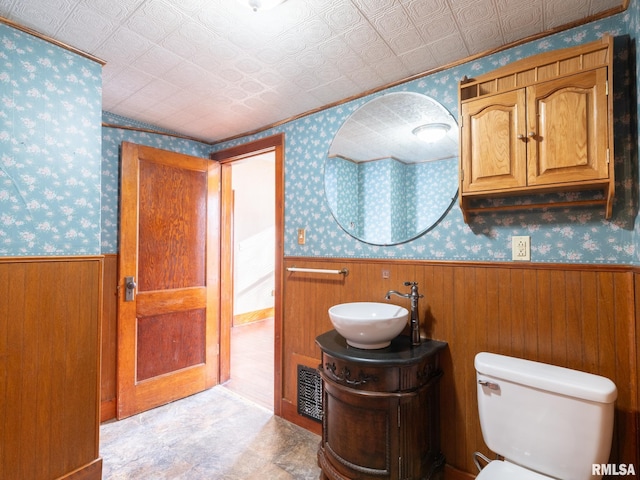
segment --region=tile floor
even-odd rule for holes
[[[320,471],[315,460],[320,437],[274,415],[270,411],[221,386],[120,421],[102,424],[100,434],[100,453],[103,459],[103,480],[217,480],[294,480],[319,479]]]
[[[232,380],[226,384],[120,421],[102,424],[100,434],[100,453],[103,459],[103,480],[243,480],[294,480],[318,479],[321,475],[315,459],[320,437],[273,415],[273,328],[265,322],[259,325],[238,327],[232,339]],[[234,363],[234,349],[237,357]]]

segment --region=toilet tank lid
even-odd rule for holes
[[[476,354],[474,365],[477,372],[489,376],[559,394],[601,403],[613,403],[617,397],[617,387],[609,378],[553,365],[512,357],[485,352]]]

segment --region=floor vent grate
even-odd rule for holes
[[[321,422],[323,417],[322,394],[322,381],[319,372],[315,369],[301,365],[297,365],[298,381],[298,400],[297,407],[298,413],[314,420]]]

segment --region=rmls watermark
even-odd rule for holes
[[[633,464],[592,464],[592,475],[613,476],[619,475],[621,476],[636,475],[635,468]]]

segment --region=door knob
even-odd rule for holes
[[[135,296],[135,290],[137,286],[135,279],[133,276],[127,276],[129,277],[125,277],[125,302],[129,302],[134,300]]]

